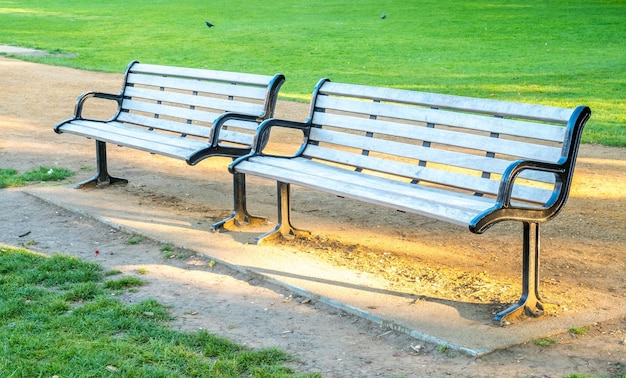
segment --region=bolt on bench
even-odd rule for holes
[[[210,156],[237,157],[249,153],[256,129],[262,120],[272,117],[280,88],[286,79],[281,73],[273,76],[145,64],[134,61],[127,66],[122,89],[118,94],[95,92],[83,93],[77,100],[73,117],[57,124],[54,128],[55,132],[75,134],[96,140],[97,173],[94,177],[77,185],[81,187],[88,184],[109,184],[126,180],[109,175],[107,166],[106,143],[133,148],[186,161],[191,166]],[[109,121],[83,118],[83,108],[87,100],[94,98],[117,102],[117,112]]]
[[[556,216],[567,201],[582,131],[592,111],[584,106],[571,109],[429,93],[337,83],[322,79],[314,90],[309,118],[304,123],[270,118],[261,124],[251,153],[234,161],[229,168],[234,180],[234,214],[213,226],[214,230],[247,223],[256,218],[245,210],[245,175],[253,175],[277,181],[278,205],[278,223],[274,230],[257,238],[257,242],[279,236],[294,237],[303,234],[291,222],[290,188],[293,184],[396,209],[466,227],[473,233],[481,234],[497,222],[518,221],[523,224],[522,267],[522,293],[518,303],[495,315],[495,321],[505,325],[505,320],[524,311],[529,316],[543,315],[543,306],[539,291],[540,224]],[[303,132],[304,142],[295,156],[278,156],[263,153],[263,147],[274,127],[298,129]]]

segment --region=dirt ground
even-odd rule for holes
[[[122,231],[32,198],[19,190],[1,190],[0,244],[24,245],[30,240],[37,240],[30,248],[49,253],[56,251],[71,253],[135,275],[141,266],[154,273],[141,276],[151,283],[124,300],[134,301],[151,296],[171,306],[178,319],[171,325],[185,330],[203,328],[254,347],[278,346],[299,358],[293,367],[304,372],[321,372],[325,377],[424,376],[525,376],[558,377],[576,373],[597,376],[622,376],[626,374],[626,318],[591,324],[579,336],[567,333],[551,336],[557,342],[547,347],[530,343],[501,350],[479,358],[469,358],[376,326],[369,322],[324,305],[301,300],[287,291],[221,266],[209,271],[193,268],[207,263],[190,251],[175,249],[180,258],[166,259],[155,241],[145,240],[137,246],[127,245],[128,235]],[[314,231],[313,238],[275,245],[349,268],[385,277],[391,289],[447,299],[488,304],[494,312],[518,298],[521,230],[518,224],[502,224],[479,236],[443,223],[305,191],[294,192],[294,219],[298,225]],[[571,309],[588,307],[587,293],[606,292],[622,307],[626,294],[626,216],[626,149],[582,145],[570,198],[563,212],[543,228],[541,284],[544,296],[559,305],[549,306],[546,316],[556,316]],[[52,125],[71,116],[76,97],[87,89],[118,93],[122,82],[122,74],[97,73],[23,62],[18,60],[0,57],[0,168],[13,168],[23,171],[43,165],[59,166],[79,172],[73,182],[93,175],[94,145],[83,138],[53,134]],[[152,155],[126,150],[112,152],[110,166],[132,181],[129,185],[110,188],[147,203],[157,203],[172,212],[202,212],[207,226],[231,213],[231,179],[225,168],[227,159],[205,161],[193,168]],[[274,217],[274,187],[252,185],[249,195],[252,211]],[[279,101],[277,116],[301,120],[307,116],[307,105]],[[92,251],[96,249],[122,251],[95,258]]]

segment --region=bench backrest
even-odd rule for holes
[[[519,159],[549,162],[571,162],[572,170],[584,121],[576,119],[583,108],[569,109],[395,89],[336,83],[321,79],[313,95],[310,119],[312,126],[303,156],[369,174],[382,176],[418,185],[428,185],[483,196],[497,196],[502,174],[512,162]],[[513,191],[513,201],[531,205],[548,203],[563,183],[550,173],[534,172],[521,175]]]
[[[265,119],[272,116],[277,99],[277,93],[284,80],[284,76],[280,74],[272,76],[146,64],[134,61],[127,67],[123,91],[123,99],[117,121],[144,126],[162,132],[169,132],[187,137],[210,138],[214,120],[226,112],[233,112]],[[220,134],[220,141],[246,146],[251,144],[257,125],[253,122],[240,122],[230,121]]]

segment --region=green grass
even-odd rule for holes
[[[583,141],[626,147],[626,28],[622,27],[626,14],[626,2],[614,0],[550,0],[539,2],[496,0],[488,2],[475,0],[405,2],[398,0],[377,1],[367,0],[352,4],[326,0],[311,2],[288,0],[277,2],[238,1],[236,7],[228,0],[143,1],[125,0],[72,2],[65,0],[0,1],[1,43],[76,54],[74,58],[60,56],[28,58],[37,62],[94,70],[120,72],[134,59],[146,62],[269,74],[280,72],[286,75],[287,81],[281,92],[283,98],[307,101],[316,82],[324,76],[339,81],[573,107],[581,104],[590,106],[594,113],[583,136]],[[205,19],[216,25],[212,28],[205,27]],[[383,11],[388,15],[384,21],[380,16]]]
[[[62,181],[63,180],[74,175],[74,172],[68,169],[62,168],[38,167],[40,168],[28,171],[19,175],[17,170],[8,168],[0,168],[0,189],[10,187],[16,187],[23,186],[30,182]]]
[[[112,281],[104,281],[105,274],[99,265],[82,261],[76,258],[58,255],[49,258],[23,250],[0,246],[0,362],[0,377],[112,377],[117,376],[140,377],[281,377],[294,376],[293,371],[284,365],[291,357],[277,349],[252,350],[205,332],[182,333],[169,329],[165,323],[172,318],[165,307],[153,300],[146,300],[134,305],[126,305],[111,297],[110,291],[142,285],[140,280],[119,279]]]
[[[133,245],[140,244],[143,240],[143,236],[139,235],[135,235],[130,238],[129,239],[126,243],[126,244]]]
[[[584,326],[580,327],[573,327],[569,329],[569,332],[571,335],[580,336],[584,335],[589,332],[590,328],[590,326]]]
[[[546,337],[542,338],[535,339],[531,342],[534,344],[541,347],[547,347],[558,343],[558,342],[555,338]]]

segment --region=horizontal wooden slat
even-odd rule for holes
[[[259,85],[263,85],[267,86],[272,80],[273,76],[234,72],[230,72],[211,70],[183,67],[167,66],[147,64],[134,64],[129,71],[132,73],[141,73],[174,76],[186,77],[207,80],[212,80],[221,81],[229,83],[239,83]]]
[[[479,155],[428,147],[412,144],[357,135],[341,133],[335,131],[313,128],[310,136],[312,140],[336,144],[342,146],[387,154],[402,158],[423,162],[436,163],[449,166],[469,169],[482,172],[502,174],[512,161]],[[553,174],[542,174],[525,177],[550,183],[554,182]]]
[[[421,105],[431,107],[443,108],[497,115],[505,117],[533,119],[546,122],[567,123],[572,114],[572,110],[558,107],[519,103],[487,99],[474,98],[452,95],[421,92],[406,90],[330,82],[326,82],[321,88],[320,93],[325,94],[369,99],[383,101],[389,101],[401,103]]]
[[[210,144],[205,140],[182,137],[175,134],[169,134],[152,131],[148,129],[131,126],[118,122],[110,122],[106,124],[97,122],[83,121],[75,121],[74,124],[85,127],[88,127],[92,130],[100,130],[112,133],[119,137],[116,139],[120,144],[124,145],[124,138],[142,139],[148,142],[157,140],[159,143],[168,144],[191,150],[203,148]]]
[[[430,128],[397,122],[374,120],[321,113],[316,112],[313,119],[316,124],[323,120],[325,125],[340,127],[351,130],[376,133],[380,133],[418,140],[423,140],[461,148],[465,148],[517,156],[523,158],[555,162],[561,157],[561,150],[558,148],[504,139],[459,132],[434,128]]]
[[[222,129],[219,134],[219,142],[227,142],[242,145],[248,147],[252,145],[254,137],[254,134],[246,134],[239,132],[233,132],[226,129]]]
[[[186,106],[193,106],[240,113],[254,115],[259,115],[263,113],[263,105],[253,103],[229,100],[212,97],[198,96],[173,92],[168,92],[141,88],[127,87],[124,92],[124,96],[142,98],[157,101],[180,104]]]
[[[267,171],[272,172],[273,168],[281,168],[293,171],[300,171],[313,176],[333,180],[354,186],[378,188],[387,191],[397,193],[398,195],[419,198],[439,202],[462,209],[472,209],[479,212],[493,205],[493,199],[481,197],[459,192],[451,191],[405,182],[391,180],[367,174],[363,174],[338,167],[334,167],[320,162],[301,158],[287,159],[272,157],[263,157],[261,162],[258,157],[251,160],[269,166]]]
[[[413,180],[418,180],[446,186],[452,188],[472,191],[496,196],[499,189],[499,181],[445,170],[419,166],[396,161],[335,150],[309,144],[303,155],[309,157],[388,174]],[[551,192],[544,189],[522,185],[516,185],[513,191],[513,198],[523,201],[543,203],[550,197]]]
[[[249,161],[244,161],[235,166],[238,173],[252,174],[274,180],[278,178],[282,181],[324,191],[338,195],[392,208],[399,210],[420,214],[466,227],[479,212],[471,209],[462,209],[448,205],[444,202],[437,202],[427,199],[405,196],[393,191],[388,191],[375,187],[366,187],[338,181],[334,179],[316,175],[309,174],[305,171],[280,168],[266,164],[261,160],[254,158]],[[485,205],[485,209],[490,207]]]
[[[222,114],[212,111],[208,111],[196,108],[192,109],[188,107],[172,106],[151,102],[138,101],[131,99],[124,99],[122,106],[123,110],[133,111],[152,114],[157,114],[163,116],[168,116],[188,120],[196,121],[209,124],[212,124],[217,117]]]
[[[194,125],[195,124],[188,124],[184,122],[178,122],[170,120],[144,116],[135,114],[123,113],[118,117],[118,121],[130,123],[146,128],[152,128],[165,131],[204,138],[210,140],[212,131],[210,127]]]
[[[233,119],[231,119],[224,122],[224,126],[225,126],[231,129],[237,129],[250,131],[254,131],[258,128],[259,124],[259,123],[255,122],[239,120]]]
[[[212,127],[205,126],[172,121],[170,120],[150,117],[129,113],[121,113],[118,117],[119,121],[137,124],[138,126],[149,127],[199,137],[207,138],[207,142],[212,136]],[[229,120],[220,131],[219,140],[247,146],[251,146],[254,136],[254,131],[258,128],[258,123],[249,121]]]
[[[407,121],[420,122],[486,132],[494,132],[514,136],[559,142],[563,142],[565,131],[564,127],[551,125],[470,114],[423,108],[410,107],[403,105],[362,101],[350,99],[322,96],[316,102],[318,108],[330,109],[352,113],[392,118]],[[314,123],[323,123],[324,115],[332,116],[327,113],[318,113]]]
[[[63,132],[84,136],[109,143],[133,148],[185,160],[192,154],[197,151],[209,147],[208,143],[197,140],[162,134],[139,129],[136,127],[129,127],[119,123],[108,123],[85,121],[75,121],[62,126]]]
[[[126,82],[129,84],[139,84],[172,89],[193,91],[217,95],[239,97],[260,100],[264,100],[266,96],[267,90],[266,86],[260,86],[239,85],[207,81],[192,80],[186,78],[168,77],[130,73]]]

